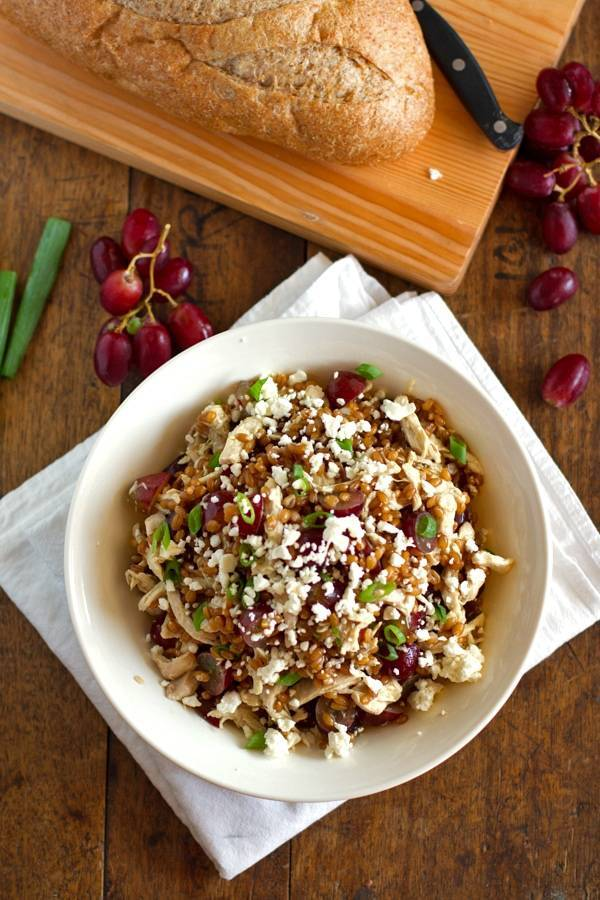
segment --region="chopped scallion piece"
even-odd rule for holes
[[[342,643],[341,634],[339,627],[335,626],[331,628],[331,632],[338,647],[340,647]]]
[[[163,521],[154,531],[152,535],[151,544],[152,551],[155,555],[157,553],[160,545],[166,550],[169,546],[171,539],[169,527],[166,521]]]
[[[434,516],[428,513],[422,513],[417,518],[415,525],[415,531],[418,536],[425,539],[431,539],[437,536],[437,522]]]
[[[252,564],[255,559],[255,557],[252,546],[249,543],[245,542],[240,545],[239,557],[239,561],[240,565],[244,568],[249,568]]]
[[[220,466],[220,453],[214,453],[209,462],[209,470],[213,470]]]
[[[252,750],[264,750],[266,746],[265,733],[264,728],[256,731],[250,736],[245,745],[245,749]]]
[[[332,515],[332,513],[321,510],[317,510],[307,515],[303,518],[303,525],[306,527],[324,527],[324,521]]]
[[[233,600],[237,598],[243,591],[244,583],[240,582],[231,582],[228,587],[226,593],[227,598]]]
[[[11,271],[0,271],[0,365],[1,365],[7,340],[17,282],[17,276],[15,272]]]
[[[377,367],[371,364],[367,363],[363,363],[357,367],[355,371],[360,375],[368,380],[373,380],[382,376],[383,372]]]
[[[390,594],[396,587],[395,583],[391,582],[375,582],[362,590],[359,595],[359,601],[363,603],[372,602],[382,598]]]
[[[187,521],[188,525],[188,529],[191,535],[196,535],[202,526],[203,518],[203,509],[201,504],[198,504],[192,508],[188,514]]]
[[[251,525],[255,523],[256,513],[254,507],[247,495],[239,491],[235,496],[235,501],[240,513],[242,520],[247,524]]]
[[[456,461],[461,465],[465,465],[467,461],[467,446],[465,441],[455,435],[450,435],[449,442],[449,448],[450,452]]]
[[[195,629],[199,631],[205,619],[205,613],[206,601],[196,608],[192,616],[192,621]]]
[[[439,604],[434,604],[435,610],[435,618],[441,623],[445,622],[447,618],[448,614],[447,609],[443,605]]]
[[[302,676],[296,672],[286,672],[279,677],[278,683],[284,686],[289,687],[294,685],[301,680]]]
[[[352,452],[353,446],[351,439],[337,439],[336,441],[340,448],[348,452]]]
[[[293,478],[292,487],[296,490],[298,494],[302,495],[306,494],[310,491],[311,485],[309,477],[300,464],[296,463],[293,467],[292,474]]]
[[[180,562],[174,559],[170,559],[166,564],[164,574],[164,581],[168,580],[175,584],[179,583],[181,579],[181,567]]]
[[[387,653],[382,653],[383,658],[389,660],[394,661],[398,659],[398,654],[393,644],[387,642],[386,647]]]
[[[406,642],[406,638],[402,630],[396,624],[389,624],[384,627],[383,632],[386,642],[395,646],[400,646]]]
[[[251,398],[257,403],[260,399],[261,392],[263,386],[267,380],[268,375],[267,377],[261,379],[257,379],[248,389],[248,393]]]

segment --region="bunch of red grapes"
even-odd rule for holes
[[[557,254],[564,254],[573,247],[581,230],[600,235],[600,186],[596,178],[600,175],[600,82],[596,82],[588,68],[579,62],[570,62],[561,69],[545,68],[539,73],[536,86],[541,105],[527,116],[524,126],[526,140],[523,150],[527,158],[519,159],[508,170],[506,184],[518,195],[543,202],[542,215],[542,237],[548,249]],[[542,387],[542,397],[549,403],[558,407],[567,406],[581,396],[589,381],[591,365],[585,356],[575,353],[558,360],[546,375]],[[571,269],[557,265],[540,274],[528,287],[527,298],[531,307],[538,311],[554,309],[572,297],[579,287],[577,276]]]
[[[121,385],[135,367],[144,378],[172,357],[175,351],[185,349],[213,335],[214,330],[206,315],[185,296],[193,275],[192,265],[186,258],[170,256],[169,225],[162,228],[156,216],[146,208],[133,210],[124,220],[120,244],[111,237],[101,236],[93,244],[89,253],[92,271],[100,286],[100,303],[111,316],[103,325],[96,340],[94,363],[97,375],[107,386]]]

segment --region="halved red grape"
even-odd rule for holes
[[[555,175],[548,170],[542,163],[526,160],[518,160],[510,166],[507,173],[506,180],[507,187],[521,196],[533,199],[542,199],[551,195],[556,182]]]
[[[537,311],[549,310],[557,307],[574,295],[578,289],[579,285],[576,274],[571,270],[565,267],[553,267],[538,275],[530,284],[527,289],[527,297],[529,305]]]
[[[553,168],[558,168],[564,165],[569,167],[564,171],[556,174],[556,183],[563,188],[569,188],[568,199],[576,196],[589,184],[587,176],[581,166],[570,153],[562,152],[556,157],[553,163]]]
[[[355,372],[349,371],[340,371],[333,375],[328,384],[326,389],[326,393],[329,404],[332,409],[337,409],[349,403],[363,393],[367,384],[367,380]]]
[[[397,722],[400,724],[408,720],[405,704],[401,702],[389,704],[381,714],[376,715],[360,710],[360,723],[365,726],[371,726],[380,727],[391,722]]]
[[[297,542],[296,547],[298,554],[305,555],[323,551],[325,546],[324,541],[324,534],[323,529],[317,528],[309,528],[301,531],[301,535]]]
[[[124,269],[117,269],[110,273],[101,285],[100,294],[100,300],[103,307],[112,315],[121,316],[133,309],[139,302],[142,296],[143,286],[139,275],[134,271],[129,273]]]
[[[416,672],[418,665],[418,656],[419,652],[416,644],[410,644],[403,647],[398,648],[397,652],[398,656],[398,660],[382,660],[382,673],[391,675],[401,683],[405,682]]]
[[[570,62],[561,69],[562,74],[567,80],[571,89],[572,94],[571,99],[571,105],[577,110],[581,112],[586,112],[592,99],[594,91],[594,80],[588,68],[579,62]]]
[[[122,247],[125,254],[130,258],[142,252],[151,252],[155,247],[161,231],[160,224],[156,216],[146,208],[136,208],[125,218],[122,231]]]
[[[429,538],[423,537],[417,533],[417,522],[423,513],[415,513],[411,511],[405,511],[402,515],[402,529],[407,538],[412,538],[416,548],[423,553],[430,553],[437,545],[437,536]]]
[[[594,234],[600,234],[600,185],[587,188],[578,195],[577,200],[577,212],[582,223],[587,230]]]
[[[155,265],[155,276],[159,274],[167,263],[169,259],[170,251],[170,241],[166,240],[162,249],[156,258]],[[147,280],[149,276],[151,259],[150,257],[145,257],[137,261],[135,265],[138,272],[143,279]],[[153,242],[149,242],[149,247],[143,252],[151,252],[156,248],[157,240]]]
[[[148,511],[152,506],[156,497],[165,485],[169,482],[170,478],[169,472],[164,472],[154,473],[138,477],[135,481],[135,487],[132,493],[133,500],[144,510]]]
[[[556,113],[541,109],[536,109],[528,114],[524,124],[525,133],[529,139],[539,146],[558,151],[562,148],[572,143],[576,128],[576,119],[568,112]]]
[[[556,407],[561,408],[569,405],[576,401],[585,390],[589,381],[591,370],[589,361],[583,354],[569,354],[558,360],[547,373],[542,384],[542,397],[548,403]]]
[[[338,505],[333,510],[334,515],[338,517],[343,517],[353,515],[358,515],[361,511],[364,505],[366,499],[363,493],[359,490],[353,490],[342,493],[339,497]]]
[[[191,283],[193,272],[192,264],[186,259],[180,257],[176,257],[166,261],[157,274],[155,279],[156,287],[170,294],[173,297],[177,297],[185,292]]]
[[[257,490],[249,493],[248,497],[254,512],[254,521],[251,523],[245,521],[240,513],[239,516],[239,531],[240,537],[257,534],[261,531],[263,520],[263,509],[264,505],[262,496]]]
[[[562,254],[571,249],[576,242],[578,235],[578,229],[575,217],[569,206],[563,202],[555,201],[546,206],[542,220],[542,233],[545,244],[553,253]]]
[[[131,340],[127,334],[110,331],[101,331],[97,339],[94,352],[94,367],[99,379],[109,386],[117,386],[123,383],[130,369],[133,356]]]
[[[201,686],[204,691],[208,691],[213,696],[217,696],[223,693],[228,688],[231,683],[233,676],[231,668],[226,669],[223,663],[215,658],[210,652],[203,652],[198,654],[197,659],[198,668],[210,676],[207,682],[203,682]]]
[[[215,700],[204,698],[201,691],[205,690],[204,685],[201,683],[198,688],[196,694],[200,704],[199,706],[194,706],[193,710],[215,728],[220,728],[220,719],[213,716],[212,714],[215,707]]]
[[[261,603],[256,603],[253,607],[245,610],[236,621],[236,625],[244,641],[248,647],[255,648],[263,647],[267,643],[267,638],[264,634],[264,630],[261,626],[261,621],[273,611],[267,604]]]
[[[416,604],[411,613],[409,614],[407,623],[409,628],[413,631],[423,627],[426,620],[426,611],[424,607],[417,605]]]
[[[203,526],[205,530],[211,522],[216,522],[219,526],[223,526],[225,522],[225,517],[224,508],[226,504],[234,503],[234,495],[231,491],[220,490],[213,491],[206,495],[203,501]]]
[[[172,352],[171,338],[166,327],[158,322],[146,321],[133,337],[135,360],[142,376],[146,377],[171,358]]]
[[[322,696],[317,701],[315,709],[316,722],[319,729],[326,733],[331,732],[336,730],[336,725],[340,725],[345,726],[347,730],[351,730],[357,717],[357,708],[351,700],[345,697],[340,701],[344,704],[343,708],[338,708],[334,701]]]
[[[166,617],[166,612],[154,617],[150,630],[150,635],[152,643],[158,645],[164,649],[170,649],[175,647],[177,643],[177,638],[164,638],[161,634],[162,625]]]
[[[121,269],[126,268],[126,261],[120,246],[115,240],[108,236],[102,236],[95,241],[91,246],[90,251],[90,262],[92,271],[97,281],[101,284],[105,281],[109,274],[117,269]]]
[[[539,73],[536,84],[538,95],[547,109],[554,112],[561,112],[567,109],[571,101],[572,93],[570,85],[562,72],[555,68],[544,68]]]
[[[332,577],[328,580],[323,580],[311,586],[307,602],[311,608],[313,604],[319,603],[329,609],[333,609],[338,601],[342,598],[345,588],[345,584],[340,580]]]
[[[178,347],[182,350],[198,343],[214,334],[214,329],[206,315],[194,304],[188,301],[183,301],[171,310],[168,317],[168,325]]]

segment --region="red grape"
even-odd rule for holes
[[[251,648],[260,648],[266,643],[267,639],[264,635],[261,625],[261,621],[274,611],[267,604],[261,603],[256,603],[253,607],[244,611],[236,621],[236,625],[246,645]]]
[[[359,490],[352,490],[340,495],[338,504],[333,511],[335,516],[342,517],[352,515],[358,515],[363,507],[366,499],[363,493]]]
[[[311,587],[308,597],[308,605],[312,607],[315,603],[320,603],[329,609],[333,609],[338,601],[342,598],[345,590],[345,585],[341,580],[331,577],[331,580],[321,581]]]
[[[581,141],[579,145],[579,153],[583,160],[589,163],[589,162],[600,161],[600,139],[593,135],[586,135]]]
[[[116,386],[122,384],[130,369],[132,358],[132,348],[131,341],[128,335],[121,332],[109,331],[101,331],[97,339],[94,354],[94,364],[96,373],[102,382],[110,386]]]
[[[152,506],[157,495],[170,480],[170,473],[163,471],[160,472],[137,477],[135,481],[135,487],[132,494],[134,500],[144,511],[149,511]]]
[[[398,658],[395,660],[382,660],[382,670],[385,674],[389,674],[396,678],[403,683],[414,674],[418,666],[418,649],[416,644],[410,644],[402,648],[398,648]]]
[[[234,496],[232,492],[219,490],[207,494],[203,502],[203,526],[205,530],[211,522],[216,522],[219,526],[223,526],[225,522],[224,506],[229,503],[234,503]]]
[[[529,285],[527,291],[527,298],[530,306],[538,311],[549,310],[557,307],[574,295],[579,287],[577,276],[573,271],[565,267],[553,267],[538,275]]]
[[[133,337],[134,352],[136,364],[144,378],[171,358],[172,352],[171,338],[165,326],[158,322],[146,321]]]
[[[110,273],[101,286],[100,293],[100,300],[103,307],[111,314],[121,316],[133,309],[141,299],[143,288],[142,281],[135,271],[130,273],[124,269],[117,269]]]
[[[366,379],[354,372],[350,371],[340,371],[333,375],[328,384],[326,390],[327,397],[329,404],[332,409],[336,409],[349,403],[363,393],[366,387],[367,383]]]
[[[576,126],[576,119],[568,112],[556,113],[541,109],[534,109],[527,117],[524,124],[525,133],[530,140],[541,147],[553,150],[558,150],[572,143]]]
[[[544,242],[551,251],[558,254],[566,253],[575,244],[578,234],[577,222],[573,213],[566,203],[556,201],[549,204],[545,208],[542,221],[542,230]]]
[[[182,350],[198,343],[214,334],[213,328],[207,317],[199,308],[189,301],[183,301],[171,310],[168,317],[168,325],[178,347]]]
[[[117,269],[121,269],[126,267],[126,261],[118,243],[110,237],[106,236],[102,236],[95,241],[91,246],[90,251],[90,262],[93,275],[100,284],[104,282],[110,273]]]
[[[185,292],[191,283],[193,272],[192,264],[186,259],[179,257],[167,260],[155,277],[156,287],[168,293],[173,297],[179,296]]]
[[[584,391],[589,381],[591,370],[590,364],[587,358],[580,354],[570,354],[558,360],[547,373],[542,384],[542,397],[548,403],[559,408],[569,405],[576,401]]]
[[[151,252],[155,247],[161,231],[158,219],[148,210],[141,207],[131,212],[124,221],[122,232],[122,249],[129,259],[141,252]]]
[[[572,93],[571,104],[574,108],[581,112],[587,111],[594,92],[594,81],[589,69],[581,63],[575,62],[570,62],[562,68],[561,72],[567,80],[571,88]]]
[[[600,185],[587,188],[578,195],[577,200],[577,212],[582,223],[587,230],[594,234],[600,234]]]
[[[537,92],[545,107],[549,110],[555,112],[563,112],[570,105],[572,94],[571,87],[565,76],[560,71],[555,68],[545,68],[540,71],[537,80]]]
[[[217,696],[223,693],[231,683],[233,678],[233,674],[231,668],[225,670],[224,663],[218,660],[209,652],[203,652],[198,654],[197,659],[198,668],[210,676],[208,680],[202,684],[203,690],[207,691],[213,696]]]
[[[160,272],[169,259],[170,251],[170,242],[166,240],[162,249],[156,258],[155,265],[155,275]],[[145,281],[149,276],[151,257],[147,257],[137,261],[135,265],[140,275]],[[154,241],[145,252],[152,252],[156,247],[156,241]]]
[[[587,177],[581,166],[577,163],[574,157],[568,152],[563,152],[556,157],[553,163],[553,168],[558,168],[564,165],[568,165],[571,167],[564,171],[556,174],[556,183],[563,188],[569,188],[568,199],[575,197],[588,185]]]
[[[389,704],[381,714],[377,715],[368,713],[363,710],[360,711],[360,724],[366,726],[372,726],[379,727],[398,720],[406,721],[408,717],[406,713],[406,707],[403,702]]]
[[[327,733],[335,730],[337,725],[345,726],[349,730],[351,729],[357,716],[357,708],[351,700],[347,699],[347,705],[342,708],[322,695],[317,701],[315,712],[317,725],[320,730]]]
[[[527,160],[519,160],[512,164],[508,170],[506,178],[506,185],[518,195],[533,199],[541,199],[550,196],[556,183],[555,175],[547,170],[545,166],[540,163]]]
[[[253,534],[257,534],[262,530],[263,512],[263,498],[261,494],[256,491],[251,491],[248,496],[250,503],[254,511],[254,521],[251,523],[245,522],[240,513],[239,518],[239,534],[243,537]]]

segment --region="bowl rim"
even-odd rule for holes
[[[204,345],[203,341],[179,353],[141,382],[114,411],[101,430],[85,461],[76,483],[69,508],[64,541],[64,578],[71,621],[83,656],[104,696],[131,729],[146,743],[177,766],[204,781],[240,794],[261,799],[289,802],[318,802],[343,801],[379,793],[408,782],[439,766],[460,751],[484,729],[509,699],[526,670],[526,663],[538,632],[547,599],[552,569],[552,546],[549,523],[539,478],[529,455],[519,442],[515,441],[518,453],[530,479],[531,494],[542,524],[542,534],[538,536],[543,553],[544,567],[540,600],[530,637],[520,664],[502,694],[473,727],[469,729],[447,750],[440,753],[435,762],[415,766],[402,776],[384,778],[376,787],[352,789],[343,793],[336,789],[326,795],[297,792],[290,778],[290,788],[284,793],[257,792],[240,788],[225,777],[200,775],[192,766],[182,763],[175,755],[164,750],[157,739],[147,736],[125,711],[119,701],[107,687],[98,673],[91,650],[87,645],[79,617],[82,606],[78,603],[76,577],[77,570],[73,538],[74,524],[79,511],[83,486],[88,473],[107,438],[109,427],[126,416],[129,405],[135,402],[138,392],[154,380],[166,376],[170,367],[187,354],[197,353]],[[323,328],[331,324],[350,331],[357,330],[373,338],[382,334],[382,329],[356,320],[309,316],[272,319],[229,329],[209,339],[211,345],[228,342],[234,334],[237,340],[243,339],[248,332],[269,331],[284,323],[292,327],[317,324]],[[445,367],[478,394],[480,399],[506,429],[510,429],[503,416],[495,407],[477,382],[461,372],[456,366],[415,342],[393,333],[383,332],[401,346],[406,344],[437,366]]]

